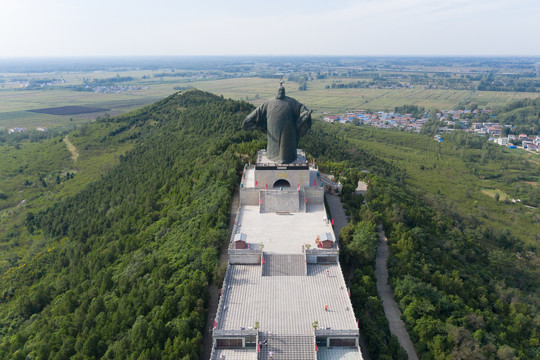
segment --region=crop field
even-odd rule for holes
[[[242,100],[258,105],[274,96],[280,79],[253,77],[243,77],[223,79],[208,78],[164,77],[154,76],[171,70],[159,70],[134,70],[121,72],[122,77],[133,77],[134,81],[122,82],[121,85],[142,87],[140,89],[106,93],[75,91],[67,87],[71,85],[82,85],[84,79],[109,79],[121,75],[112,71],[84,72],[76,73],[20,74],[21,77],[48,78],[61,78],[66,82],[53,89],[45,90],[26,90],[17,85],[5,83],[0,87],[0,130],[12,127],[25,127],[30,129],[40,126],[49,128],[73,125],[90,121],[105,114],[116,115],[147,105],[176,92],[175,87],[193,87],[237,100]],[[335,114],[354,109],[374,110],[393,110],[396,106],[407,105],[415,105],[429,109],[450,109],[466,99],[481,106],[496,107],[519,99],[540,97],[540,93],[494,92],[490,91],[476,92],[461,90],[430,89],[419,86],[412,88],[381,89],[371,88],[327,88],[333,83],[347,83],[360,80],[356,78],[330,78],[307,81],[307,91],[298,91],[299,83],[288,81],[284,82],[288,95],[296,98],[320,116],[325,113]],[[74,113],[53,111],[48,113],[35,112],[44,108],[58,108],[67,107],[87,107],[104,109],[97,112]],[[0,74],[0,80],[8,78],[6,74]],[[18,74],[10,74],[12,78]]]
[[[114,115],[126,112],[154,102],[162,98],[168,94],[161,94],[157,95],[148,90],[133,91],[116,94],[105,94],[89,92],[80,92],[61,89],[63,90],[0,90],[0,130],[11,127],[25,127],[30,129],[41,126],[49,128],[68,125],[72,122],[87,122],[106,113]],[[99,112],[74,114],[51,114],[32,112],[39,109],[61,107],[66,106],[100,108],[105,110]],[[171,88],[170,94],[174,92]]]
[[[424,89],[424,87],[392,89],[351,88],[345,89],[326,89],[335,79],[325,80],[313,80],[307,82],[307,91],[299,91],[297,82],[284,82],[288,95],[294,97],[312,109],[316,112],[337,113],[352,109],[393,110],[396,106],[407,105],[416,105],[430,109],[449,109],[457,105],[471,94],[469,100],[477,103],[481,106],[488,106],[492,107],[506,104],[519,99],[540,97],[539,93],[494,92],[488,91],[471,93],[467,90]],[[256,105],[274,96],[276,89],[279,84],[279,79],[243,78],[213,80],[191,82],[187,84],[202,90],[208,91],[229,98],[248,101]]]
[[[527,98],[534,99],[540,97],[540,93],[520,92],[506,92],[480,91],[474,93],[470,98],[471,102],[475,102],[479,104],[480,107],[493,107],[503,105],[519,100]]]
[[[105,108],[86,107],[82,106],[63,106],[59,107],[47,108],[27,110],[31,112],[40,113],[54,115],[76,115],[89,113],[102,112],[110,110]]]

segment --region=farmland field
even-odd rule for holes
[[[331,84],[333,80],[315,80],[307,82],[307,91],[298,91],[298,84],[291,82],[285,83],[287,94],[306,104],[316,112],[327,112],[331,113],[340,112],[351,109],[392,110],[397,106],[412,104],[427,108],[449,109],[458,104],[469,95],[470,91],[462,90],[425,89],[421,87],[409,89],[372,89],[368,88],[330,89],[325,89],[325,86]],[[244,78],[231,79],[189,82],[191,86],[229,98],[246,100],[256,105],[273,96],[279,83],[278,79]],[[488,106],[492,107],[506,104],[519,99],[540,97],[538,93],[495,92],[485,91],[483,92],[474,92],[469,98],[471,102],[476,102],[481,106]]]
[[[156,101],[167,95],[163,93],[156,94],[147,90],[142,90],[137,93],[107,94],[101,94],[90,92],[79,92],[68,90],[0,90],[0,129],[12,127],[21,127],[34,128],[39,126],[50,127],[70,125],[70,119],[75,122],[86,122],[94,119],[98,116],[102,116],[106,112],[112,115],[123,113]],[[33,110],[51,107],[61,107],[63,106],[78,106],[109,109],[105,111],[72,115],[48,114],[29,112]],[[173,92],[171,88],[169,94]]]
[[[173,76],[161,77],[165,70],[136,70],[122,72],[122,77],[133,77],[131,81],[121,82],[122,85],[135,87],[137,89],[103,93],[88,91],[74,91],[70,86],[82,85],[84,81],[93,80],[113,79],[119,75],[116,71],[109,71],[71,73],[19,74],[22,76],[40,78],[61,78],[66,82],[48,90],[43,89],[27,90],[5,81],[0,88],[0,130],[12,127],[25,127],[31,129],[39,126],[51,128],[87,122],[105,114],[116,115],[150,104],[175,92],[179,88],[193,87],[237,100],[243,100],[257,105],[274,96],[279,80],[275,78],[247,77],[238,77],[222,79],[197,75],[190,77]],[[430,109],[450,109],[466,99],[482,106],[493,107],[505,104],[519,99],[540,97],[540,93],[481,91],[430,89],[420,85],[410,88],[381,89],[375,88],[327,88],[333,83],[344,83],[351,82],[350,78],[333,77],[326,79],[314,79],[306,81],[306,91],[299,91],[299,84],[292,81],[285,81],[288,96],[294,97],[314,110],[314,114],[328,113],[333,114],[352,109],[379,110],[393,110],[396,106],[407,105],[416,105]],[[58,113],[36,113],[36,109],[59,107],[65,106],[86,107],[109,109],[98,112],[76,114]],[[0,74],[0,81],[8,78],[8,74]],[[18,74],[9,74],[14,78]]]
[[[28,111],[37,113],[41,113],[55,115],[76,115],[89,113],[102,112],[110,110],[110,109],[90,107],[78,106],[63,106],[59,107],[47,108],[28,110]]]

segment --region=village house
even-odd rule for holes
[[[426,112],[422,118],[416,119],[410,114],[402,114],[394,112],[379,111],[371,113],[361,109],[357,109],[338,115],[328,115],[326,112],[323,121],[330,123],[338,122],[341,123],[356,123],[381,128],[398,128],[411,131],[420,132],[422,127],[430,119]],[[439,110],[435,115],[437,119],[444,122],[445,126],[440,128],[440,132],[448,132],[458,130],[469,133],[474,133],[479,136],[489,135],[494,138],[502,136],[503,131],[503,127],[513,128],[511,125],[502,125],[496,122],[473,122],[469,119],[476,116],[480,113],[491,113],[492,110],[483,109],[481,110]],[[508,140],[513,140],[514,136],[506,140],[499,140],[506,144]],[[527,140],[526,136],[523,140]]]
[[[510,140],[506,137],[501,137],[494,139],[496,143],[498,143],[500,145],[504,146],[508,145],[509,141]]]
[[[16,133],[20,133],[28,131],[27,130],[27,128],[22,128],[16,127],[18,128],[11,128],[8,130],[8,134]]]

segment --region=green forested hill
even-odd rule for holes
[[[241,163],[238,153],[255,153],[245,135],[237,131],[251,105],[235,102],[197,91],[190,91],[183,94],[174,95],[128,116],[100,120],[86,129],[89,133],[109,122],[117,125],[99,141],[107,142],[124,137],[126,132],[134,133],[133,128],[141,129],[139,143],[120,159],[119,165],[75,195],[59,201],[45,210],[27,214],[26,230],[17,236],[38,239],[42,249],[20,259],[0,275],[0,358],[77,359],[105,358],[146,359],[198,359],[206,313],[206,294],[209,280],[218,260],[219,248],[227,236],[231,194],[236,185]]]
[[[60,137],[42,144],[23,143],[20,150],[9,144],[9,155],[31,165],[5,164],[12,189],[0,202],[7,210],[18,203],[20,182],[29,179],[24,191],[31,196],[0,237],[0,359],[197,359],[201,349],[208,283],[216,273],[220,245],[226,240],[231,195],[241,173],[242,157],[265,145],[261,134],[241,131],[239,125],[253,106],[193,90],[177,94],[128,115],[101,119],[68,135],[80,152],[78,165],[71,163]],[[390,272],[393,289],[421,359],[540,358],[538,227],[540,197],[538,191],[538,159],[456,134],[439,143],[423,135],[317,123],[301,143],[325,171],[341,175],[351,224],[343,230],[342,246],[343,261],[352,271],[351,298],[373,358],[404,359],[395,338],[391,337],[376,293],[373,268],[376,242],[375,224],[383,223],[391,245]],[[370,181],[367,210],[361,197],[350,195],[360,177]],[[58,156],[50,165],[39,163],[47,155],[44,149]],[[32,159],[31,151],[44,152]],[[511,198],[520,198],[523,203],[512,203]]]
[[[359,326],[370,336],[370,352],[378,353],[381,358],[389,358],[388,348],[392,342],[379,331],[386,323],[375,291],[374,262],[377,238],[374,224],[382,223],[388,237],[391,251],[389,262],[390,281],[412,339],[421,359],[540,359],[540,268],[539,249],[540,191],[537,185],[540,179],[540,164],[536,156],[522,152],[515,152],[477,138],[456,133],[448,136],[440,143],[427,136],[379,129],[318,123],[304,141],[305,148],[317,158],[322,170],[341,177],[344,187],[344,197],[352,222],[342,233],[341,246],[344,263],[355,269],[351,291],[355,311],[363,320]],[[365,178],[369,185],[366,197],[369,203],[369,210],[363,203],[363,197],[350,195],[359,178]],[[511,198],[522,198],[522,203],[513,203]],[[360,169],[367,169],[372,172],[367,174]]]

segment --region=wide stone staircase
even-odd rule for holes
[[[264,253],[265,262],[263,266],[263,276],[306,276],[306,267],[304,254],[274,254]]]
[[[262,333],[259,337],[262,343],[258,359],[263,360],[271,359],[280,360],[284,359],[291,360],[317,360],[317,355],[315,349],[314,337],[307,335],[272,335],[271,337],[266,333]],[[267,341],[267,345],[265,345],[265,341]],[[269,357],[271,353],[273,357]]]

